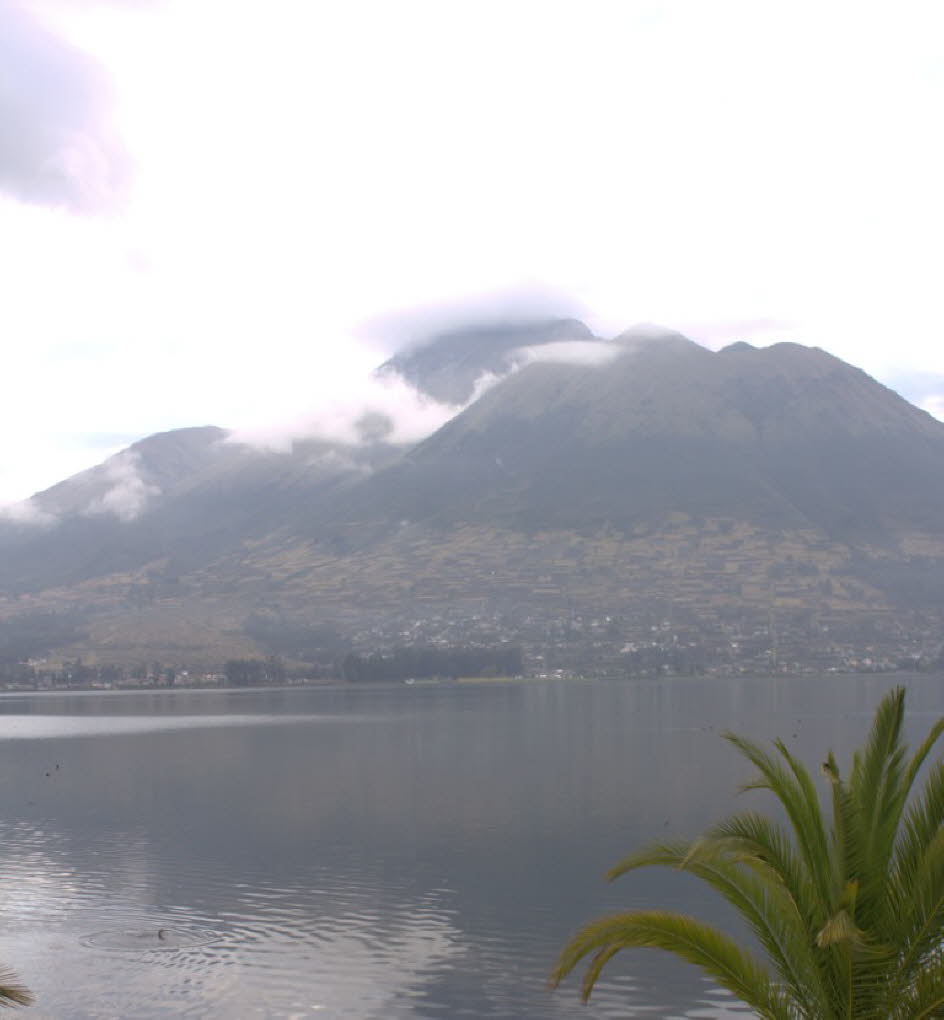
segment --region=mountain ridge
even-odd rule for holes
[[[835,535],[845,515],[876,536],[895,524],[896,513],[908,525],[940,529],[940,518],[894,495],[903,487],[922,480],[934,508],[944,505],[944,426],[862,372],[819,350],[786,344],[753,352],[712,352],[679,336],[669,338],[635,337],[606,365],[531,364],[510,375],[396,463],[348,495],[335,517],[369,522],[392,509],[396,518],[483,522],[469,507],[482,506],[486,515],[529,530],[541,525],[600,526],[607,523],[626,528],[675,512],[740,517],[769,526],[820,527]],[[847,496],[828,486],[837,471]],[[749,374],[737,362],[752,361]]]
[[[944,612],[944,490],[944,425],[857,369],[821,350],[787,342],[760,349],[741,342],[713,352],[670,330],[640,325],[609,341],[585,335],[572,347],[574,323],[560,319],[528,334],[512,329],[475,351],[477,332],[433,340],[434,358],[415,350],[403,361],[424,393],[445,381],[473,387],[494,362],[526,347],[536,356],[504,362],[506,374],[428,438],[410,447],[303,440],[281,454],[236,444],[212,426],[148,437],[117,456],[120,470],[103,465],[34,496],[37,509],[60,522],[46,527],[8,522],[0,527],[0,620],[29,609],[82,611],[90,620],[85,654],[130,655],[135,647],[174,647],[210,657],[254,647],[243,621],[257,617],[329,621],[348,632],[398,633],[436,612],[464,616],[533,612],[552,621],[576,611],[645,617],[650,602],[719,621],[724,613],[785,611],[902,621],[909,612]],[[140,501],[123,518],[113,486],[134,476],[129,495]]]

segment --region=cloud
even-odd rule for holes
[[[336,376],[330,389],[321,396],[314,410],[273,424],[263,422],[253,426],[232,429],[229,441],[264,447],[278,451],[288,451],[296,440],[314,438],[352,445],[380,441],[410,445],[428,437],[502,380],[533,363],[552,363],[578,365],[600,365],[625,352],[623,348],[603,341],[561,340],[511,348],[490,368],[482,370],[471,389],[470,399],[447,402],[421,392],[396,371],[373,372],[365,377],[351,373]],[[467,337],[470,348],[475,346],[477,328],[487,337],[520,330],[526,336],[538,335],[544,324],[536,324],[522,314],[520,320],[502,323],[501,332],[494,324],[449,318],[454,332],[444,335]]]
[[[625,354],[625,349],[615,344],[598,341],[575,341],[555,342],[518,348],[511,355],[516,369],[532,363],[550,363],[594,366],[608,363],[621,354]]]
[[[123,193],[129,179],[130,161],[109,121],[110,94],[104,75],[93,60],[45,28],[43,24],[13,0],[0,0],[0,151],[0,188],[21,201],[68,208],[75,211],[92,212],[112,206]]]
[[[110,514],[123,521],[130,521],[140,514],[150,499],[160,494],[160,488],[147,482],[141,477],[139,456],[135,451],[125,450],[106,461],[102,466],[103,476],[109,486],[104,494],[90,503],[84,512],[89,515]]]
[[[105,8],[114,8],[132,10],[148,10],[166,5],[166,0],[45,0],[46,6],[73,9],[82,8],[86,9]]]
[[[278,451],[288,451],[295,440],[312,438],[352,445],[381,440],[395,444],[415,443],[437,430],[461,410],[461,406],[440,403],[422,394],[397,376],[338,379],[332,392],[322,396],[313,410],[286,420],[233,429],[228,437],[229,441],[263,447]]]
[[[576,341],[559,341],[516,348],[509,352],[505,371],[498,372],[484,371],[475,382],[471,397],[464,405],[453,408],[453,417],[475,402],[494,386],[532,364],[565,364],[583,366],[600,366],[608,363],[618,356],[624,356],[628,353],[625,348],[606,341]]]
[[[366,475],[371,473],[372,469],[368,464],[360,463],[354,458],[337,449],[327,449],[319,452],[308,458],[307,465],[312,468],[320,469],[326,472],[341,474],[361,474]]]
[[[43,526],[48,526],[58,521],[55,516],[44,510],[31,498],[24,500],[0,506],[0,521],[6,520],[12,523]]]
[[[553,287],[534,283],[430,303],[376,316],[362,323],[352,331],[355,337],[389,354],[410,350],[413,345],[428,342],[429,338],[453,333],[494,328],[495,323],[507,328],[557,320],[586,318],[586,309],[570,295]]]
[[[451,402],[436,399],[418,390],[397,372],[373,372],[365,377],[350,372],[336,376],[331,389],[324,392],[313,411],[274,424],[266,423],[231,430],[229,440],[287,452],[295,440],[314,438],[352,445],[380,441],[398,444],[411,444],[421,441],[444,425],[498,382],[532,363],[545,362],[581,365],[602,365],[623,351],[618,346],[600,341],[565,340],[517,347],[508,351],[499,368],[483,370],[475,382],[469,399]],[[519,305],[522,315],[516,320],[502,322],[503,329],[512,333],[519,327],[525,335],[539,334],[541,325],[524,315],[524,305]],[[478,320],[458,319],[450,312],[450,324],[456,336],[470,335],[469,344],[474,344]],[[489,337],[498,331],[493,322],[480,326]]]

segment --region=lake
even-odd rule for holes
[[[578,1003],[575,981],[552,993],[546,979],[559,948],[579,924],[602,912],[648,905],[685,910],[742,934],[738,922],[714,896],[687,876],[662,870],[641,871],[608,886],[601,877],[610,864],[655,836],[690,836],[738,806],[769,806],[762,794],[735,795],[752,770],[719,736],[728,727],[763,739],[781,736],[813,767],[831,747],[843,762],[868,727],[873,708],[895,678],[832,676],[606,682],[533,682],[397,687],[20,694],[0,694],[0,960],[14,969],[38,997],[31,1015],[59,1018],[278,1017],[365,1018],[500,1018],[735,1017],[745,1012],[693,970],[653,950],[629,953],[614,961],[587,1008]],[[944,677],[907,677],[910,739],[914,742],[944,710]]]

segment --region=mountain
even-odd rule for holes
[[[62,587],[159,564],[161,573],[173,576],[207,566],[220,555],[305,518],[330,491],[358,480],[399,455],[399,448],[379,441],[352,445],[314,440],[297,441],[281,452],[229,441],[226,430],[210,426],[177,430],[150,436],[98,465],[31,497],[25,520],[0,520],[0,590],[13,594]]]
[[[425,393],[462,404],[485,373],[504,376],[430,437],[406,450],[374,438],[349,445],[306,439],[279,453],[232,442],[219,428],[186,429],[150,437],[104,463],[32,498],[33,521],[0,521],[0,623],[43,614],[78,614],[79,623],[52,628],[48,646],[122,662],[137,656],[214,663],[227,656],[279,651],[315,661],[344,647],[366,647],[409,641],[527,640],[533,651],[584,621],[605,621],[612,641],[627,649],[668,620],[687,620],[697,636],[729,651],[772,632],[793,634],[798,655],[839,643],[839,634],[906,647],[904,634],[938,635],[944,618],[944,425],[857,369],[818,349],[787,343],[759,349],[741,342],[714,353],[671,331],[643,325],[607,342],[569,319],[549,323],[449,333],[387,362],[379,372],[400,375]],[[589,635],[586,654],[602,655],[605,643]]]
[[[219,459],[226,434],[222,428],[206,426],[180,429],[153,435],[133,444],[121,453],[34,496],[33,504],[40,512],[61,518],[85,514],[114,512],[119,518],[135,517],[150,498],[172,491]]]
[[[550,527],[586,532],[608,525],[624,531],[681,512],[694,519],[729,518],[769,528],[812,528],[837,541],[882,540],[909,528],[944,534],[944,425],[859,371],[823,351],[785,342],[760,350],[742,343],[714,353],[675,333],[638,329],[613,341],[613,358],[602,365],[531,364],[501,382],[398,463],[349,493],[338,517],[372,523],[404,519],[439,523],[497,523],[526,531]]]
[[[441,402],[454,405],[465,405],[474,394],[476,385],[483,376],[502,377],[513,368],[522,349],[576,341],[591,342],[598,340],[586,325],[576,319],[548,319],[519,322],[483,324],[444,332],[427,339],[388,360],[377,371],[378,376],[398,376],[423,393]]]

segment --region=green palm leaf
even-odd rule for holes
[[[824,997],[825,991],[812,953],[804,938],[806,929],[803,919],[793,903],[788,890],[774,869],[744,852],[738,853],[732,840],[708,836],[689,844],[681,842],[655,844],[625,859],[607,873],[607,878],[612,880],[640,867],[659,865],[688,871],[716,890],[744,917],[786,985],[798,991],[803,988],[811,998]]]
[[[669,951],[700,967],[720,985],[757,1010],[760,1016],[774,1020],[788,1020],[791,1016],[787,1003],[765,969],[731,939],[710,926],[681,915],[656,911],[640,911],[603,918],[586,926],[571,941],[563,952],[552,975],[552,982],[555,986],[586,956],[592,953],[598,958],[588,971],[582,989],[584,1002],[589,998],[602,965],[624,948],[657,948]]]
[[[882,699],[863,748],[854,755],[847,781],[831,753],[821,767],[827,782],[828,819],[811,774],[780,740],[770,752],[744,737],[725,733],[726,739],[757,768],[759,776],[743,789],[767,789],[780,800],[790,824],[787,829],[754,812],[737,813],[714,826],[694,842],[661,842],[628,856],[607,873],[611,880],[643,867],[662,866],[688,871],[720,893],[745,919],[769,961],[770,970],[723,933],[690,917],[656,911],[638,911],[604,918],[584,926],[563,950],[551,979],[555,985],[589,957],[582,990],[586,1000],[610,958],[626,948],[660,948],[693,963],[755,1010],[758,1016],[810,1020],[902,1020],[944,1016],[944,761],[931,766],[922,791],[911,797],[918,775],[944,730],[944,719],[938,721],[910,760],[902,738],[906,693],[899,687]]]
[[[893,1020],[923,1020],[927,1018],[944,1016],[944,960],[939,952],[928,959],[904,995],[899,996],[892,1004],[888,1015]]]

